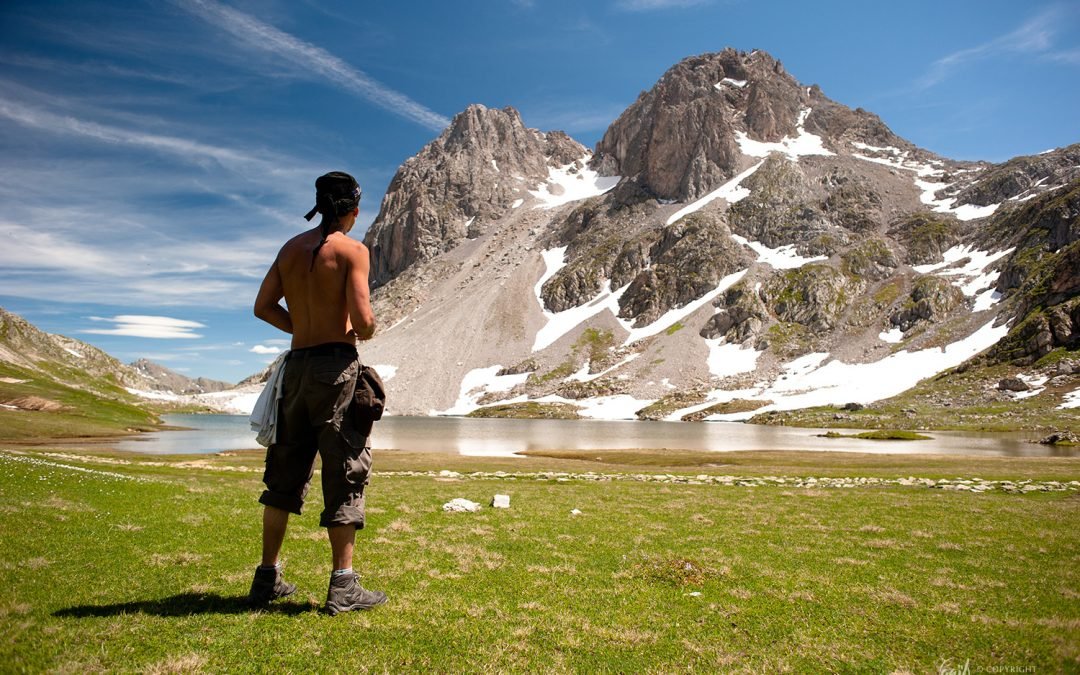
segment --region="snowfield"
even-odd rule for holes
[[[804,124],[811,112],[811,108],[804,108],[800,113],[797,123],[797,135],[793,137],[786,137],[778,142],[764,142],[751,139],[745,132],[736,131],[736,139],[742,153],[754,157],[763,158],[774,152],[782,153],[794,161],[803,156],[818,155],[831,156],[836,154],[824,147],[822,138],[805,130]]]
[[[622,178],[618,176],[602,177],[586,166],[592,154],[587,154],[578,161],[585,167],[575,171],[573,163],[557,168],[550,168],[547,181],[538,186],[536,190],[530,190],[529,193],[541,202],[534,208],[543,209],[552,209],[567,203],[601,195],[615,187]]]

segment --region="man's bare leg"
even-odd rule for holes
[[[286,531],[289,516],[289,512],[279,508],[268,505],[264,507],[263,522],[262,566],[267,567],[276,566]]]
[[[328,528],[328,533],[331,545],[334,570],[346,570],[352,568],[352,564],[356,529],[355,525],[343,525]]]

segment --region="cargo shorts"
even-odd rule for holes
[[[321,455],[324,507],[320,519],[320,527],[331,527],[351,524],[363,529],[365,514],[364,490],[368,482],[371,465],[371,452],[368,440],[371,423],[361,425],[353,413],[353,397],[360,366],[355,346],[344,343],[330,343],[291,351],[284,365],[282,398],[279,404],[277,424],[277,441],[268,447],[263,481],[267,488],[259,498],[260,503],[300,515],[313,474],[316,454]]]

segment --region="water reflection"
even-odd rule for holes
[[[759,450],[810,450],[882,453],[1005,456],[1078,456],[1077,448],[1056,448],[1029,442],[1039,436],[1032,432],[1000,433],[928,432],[933,441],[875,441],[845,438],[829,439],[818,437],[822,430],[729,423],[681,423],[579,420],[495,420],[436,417],[388,417],[377,424],[372,439],[373,448],[493,456],[506,456],[527,450],[563,449],[576,450],[633,448],[712,451]],[[166,423],[191,428],[183,431],[155,432],[118,442],[119,449],[157,454],[204,453],[258,448],[245,416],[213,415],[165,415]]]

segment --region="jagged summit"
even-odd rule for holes
[[[611,125],[597,146],[592,164],[603,174],[638,177],[642,185],[660,199],[694,200],[737,174],[742,168],[741,134],[751,141],[774,143],[798,135],[799,128],[822,137],[825,148],[832,150],[842,141],[910,149],[914,147],[893,134],[876,116],[861,110],[853,111],[828,99],[817,86],[801,86],[775,58],[762,51],[743,52],[729,48],[720,52],[689,57],[670,68],[650,90],[645,92]]]
[[[365,237],[372,259],[372,281],[374,286],[382,285],[416,262],[430,259],[460,243],[464,238],[477,236],[490,224],[506,214],[515,202],[549,177],[549,169],[573,163],[588,154],[585,148],[562,132],[543,133],[525,127],[517,110],[511,108],[491,109],[475,103],[458,114],[440,136],[403,164],[394,177],[383,200],[379,214]]]

